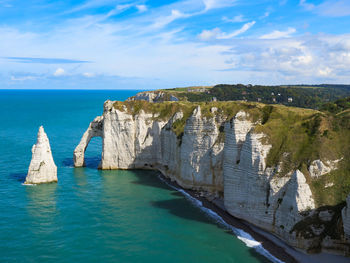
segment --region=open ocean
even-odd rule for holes
[[[170,187],[159,179],[157,172],[147,171],[101,171],[96,169],[99,162],[102,148],[101,138],[93,138],[86,152],[87,168],[73,168],[73,151],[90,122],[97,116],[102,114],[103,102],[108,99],[115,100],[124,100],[138,91],[17,91],[0,90],[0,262],[153,262],[235,262],[240,263],[271,262],[233,235],[231,230],[223,225],[196,202]],[[49,138],[54,159],[58,169],[58,183],[33,186],[27,186],[23,184],[31,158],[31,147],[36,141],[39,125],[43,125]]]

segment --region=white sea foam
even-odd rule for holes
[[[191,203],[198,207],[218,223],[228,229],[232,231],[234,235],[248,246],[256,250],[260,254],[268,258],[271,262],[278,263],[284,263],[284,262],[275,257],[268,251],[263,247],[261,243],[255,240],[250,234],[246,232],[241,229],[236,228],[225,222],[222,217],[215,212],[208,208],[204,207],[201,201],[193,197],[184,190],[174,186],[170,184],[159,175],[160,180],[161,180],[169,186],[183,194]]]
[[[32,184],[26,183],[27,184],[23,183],[22,184],[22,185],[29,186],[36,186],[36,184]]]

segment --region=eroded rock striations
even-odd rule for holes
[[[126,107],[114,107],[115,102],[105,101],[103,116],[97,117],[90,125],[74,152],[75,166],[82,166],[84,161],[84,152],[90,139],[95,136],[101,136],[103,140],[103,148],[100,169],[156,169],[185,188],[201,191],[208,197],[219,197],[224,199],[224,204],[228,213],[251,223],[278,236],[292,246],[309,251],[320,251],[323,247],[330,251],[341,250],[341,253],[348,253],[349,246],[346,240],[328,235],[333,222],[339,221],[331,210],[316,207],[315,201],[306,175],[298,169],[291,170],[286,173],[281,173],[283,165],[268,166],[266,159],[272,147],[267,139],[267,135],[255,129],[262,121],[254,119],[246,110],[239,110],[230,118],[215,107],[210,108],[211,114],[203,114],[200,105],[195,106],[190,115],[185,116],[182,109],[167,117],[141,109],[136,113]],[[325,161],[326,165],[315,159],[309,166],[311,176],[321,176],[335,169],[338,161],[330,162]],[[345,208],[343,212],[344,230],[348,238],[350,234],[350,209]],[[182,133],[175,132],[181,120],[184,124]],[[289,153],[285,153],[286,159]]]
[[[37,137],[37,141],[35,145],[33,145],[32,150],[32,158],[29,167],[27,176],[24,184],[37,184],[46,183],[57,182],[57,168],[55,164],[53,159],[50,145],[49,140],[44,130],[43,126],[40,126]]]

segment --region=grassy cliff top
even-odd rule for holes
[[[320,109],[324,103],[330,102],[339,99],[350,96],[350,85],[329,85],[325,84],[321,85],[280,85],[276,86],[248,85],[238,84],[234,85],[228,84],[221,84],[213,86],[204,86],[166,89],[147,91],[157,93],[163,92],[164,96],[163,100],[169,100],[170,96],[172,95],[183,101],[199,102],[202,101],[210,101],[214,98],[219,101],[231,101],[242,100],[274,104],[281,104],[291,106],[307,108]]]
[[[152,103],[142,100],[135,101],[115,101],[113,105],[115,109],[122,111],[126,111],[133,115],[138,114],[142,109],[147,113],[151,113],[163,120],[172,117],[176,112],[181,111],[186,115],[190,115],[197,106],[200,106],[202,115],[206,117],[212,117],[219,114],[228,119],[234,117],[238,111],[243,110],[248,112],[255,121],[256,121],[263,116],[259,116],[267,113],[261,109],[269,107],[278,110],[281,114],[286,114],[290,113],[302,116],[309,116],[319,112],[315,110],[293,107],[287,107],[283,105],[274,105],[268,106],[262,103],[241,101],[226,101],[204,102],[195,102],[183,101],[173,102],[167,101],[159,103]],[[212,113],[211,109],[215,107],[217,109],[216,113]]]
[[[196,107],[200,105],[203,118],[211,118],[219,114],[223,120],[231,120],[238,111],[242,110],[248,113],[252,122],[257,123],[254,132],[266,134],[263,143],[273,145],[267,157],[267,167],[274,167],[280,163],[282,170],[277,176],[285,176],[291,171],[298,169],[305,174],[313,192],[317,205],[333,205],[345,200],[346,197],[350,192],[350,112],[347,108],[343,111],[334,113],[279,105],[268,105],[260,103],[239,101],[199,102],[188,102],[184,101],[174,102],[151,103],[144,101],[128,101],[122,102],[116,101],[113,106],[120,111],[126,111],[133,115],[137,114],[142,110],[148,113],[153,113],[153,119],[168,120],[177,112],[182,111],[184,117],[174,123],[172,129],[181,140],[186,122]],[[344,158],[339,164],[339,169],[317,179],[309,177],[308,168],[312,161],[319,159],[324,161],[340,159]],[[215,107],[217,109],[214,113],[210,110]],[[218,129],[224,134],[223,128]]]

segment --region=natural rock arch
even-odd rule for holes
[[[81,140],[77,147],[75,148],[73,158],[75,167],[83,167],[84,165],[84,157],[86,149],[91,139],[95,137],[103,137],[103,116],[98,116],[91,122],[88,128],[83,135]]]

